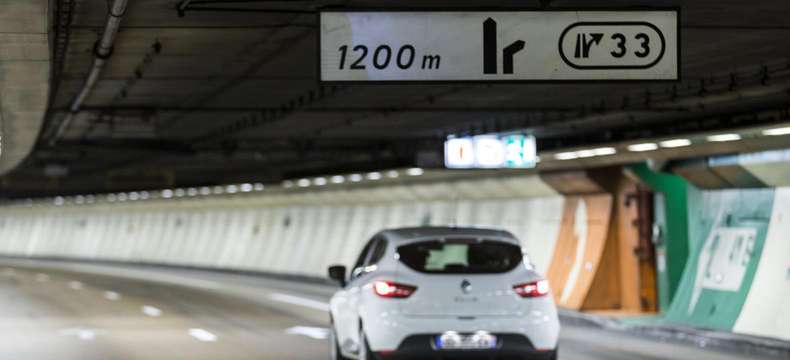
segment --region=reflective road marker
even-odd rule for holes
[[[217,341],[218,337],[210,332],[203,329],[197,328],[190,328],[188,334],[193,337],[200,341],[207,342],[213,342]]]

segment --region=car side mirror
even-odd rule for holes
[[[346,266],[336,265],[329,267],[328,272],[329,278],[337,282],[343,287],[346,285]]]

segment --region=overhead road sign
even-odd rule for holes
[[[320,80],[326,82],[392,82],[415,81],[419,82],[464,81],[496,82],[501,81],[568,81],[679,80],[680,35],[677,9],[656,11],[486,11],[482,12],[460,11],[328,11],[320,13]]]
[[[492,135],[482,135],[471,137],[450,138],[445,143],[445,167],[451,168],[534,168],[537,163],[536,141],[535,136],[519,134],[496,134]]]

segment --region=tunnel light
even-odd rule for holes
[[[595,156],[605,156],[614,155],[618,152],[615,148],[611,147],[601,147],[603,148],[598,148],[592,150]]]
[[[255,183],[254,186],[254,190],[257,191],[263,191],[265,188],[264,184],[260,183]]]
[[[63,197],[59,196],[54,198],[54,204],[57,206],[61,206],[65,203],[65,199]]]
[[[596,156],[595,152],[592,150],[579,150],[581,151],[577,151],[576,154],[579,158],[590,158]]]
[[[406,171],[407,175],[412,176],[420,176],[424,174],[424,170],[421,168],[411,168]]]
[[[129,195],[129,200],[135,201],[139,200],[139,193],[135,192],[131,192]]]
[[[658,144],[663,148],[673,148],[686,147],[691,145],[692,144],[691,140],[687,139],[671,139],[673,140],[668,140],[662,141]]]
[[[400,177],[399,176],[399,174],[397,170],[391,170],[386,173],[387,177],[392,179]]]
[[[330,180],[333,184],[341,184],[345,182],[345,180],[344,176],[338,175],[334,175],[336,176],[332,176]]]
[[[742,139],[742,136],[738,134],[733,133],[729,133],[727,134],[720,134],[708,136],[707,139],[710,142],[726,142],[737,141]]]
[[[323,177],[318,177],[313,179],[313,184],[316,186],[325,186],[327,183],[327,179]]]
[[[140,199],[143,200],[148,200],[150,197],[150,193],[147,191],[141,191],[140,194]]]
[[[162,198],[169,199],[173,197],[174,195],[174,191],[169,189],[165,190],[164,189],[161,193]]]
[[[239,186],[240,190],[245,193],[252,192],[254,189],[253,185],[249,183],[244,183]]]
[[[564,153],[559,153],[554,155],[554,158],[558,160],[571,160],[578,159],[579,157],[576,152],[562,152]]]
[[[191,197],[197,196],[199,192],[198,191],[196,188],[188,188],[186,191],[187,195]]]
[[[349,176],[349,180],[352,182],[358,182],[362,181],[363,178],[362,175],[358,174],[352,174],[350,175]]]
[[[81,205],[84,204],[85,200],[85,197],[83,195],[79,195],[75,197],[75,204]]]
[[[225,189],[226,193],[230,194],[234,194],[238,192],[239,190],[238,186],[236,185],[227,185]]]
[[[186,195],[186,191],[182,188],[179,188],[174,191],[174,192],[175,197],[182,197]]]
[[[211,188],[207,187],[203,186],[205,187],[201,187],[199,191],[201,195],[202,195],[206,196],[211,194],[212,193]]]
[[[775,136],[790,135],[790,127],[784,127],[780,128],[776,128],[764,130],[762,133],[766,136]]]
[[[302,188],[305,188],[310,186],[311,185],[311,181],[309,179],[303,178],[304,179],[300,179],[297,181],[297,185]]]
[[[218,195],[223,194],[225,189],[221,186],[215,186],[212,190],[213,194]]]
[[[382,174],[379,172],[371,172],[367,174],[367,178],[374,181],[379,180],[382,178]]]
[[[653,151],[658,149],[659,148],[657,144],[653,143],[643,143],[639,144],[634,144],[630,145],[627,147],[629,151],[634,152],[640,152]]]
[[[292,188],[294,186],[294,182],[290,180],[287,180],[282,182],[282,187],[288,189]]]
[[[117,196],[118,201],[122,201],[123,202],[127,200],[128,200],[128,195],[125,193],[118,193]]]

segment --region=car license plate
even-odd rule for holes
[[[476,350],[493,349],[497,347],[497,340],[496,336],[484,332],[480,332],[472,334],[461,334],[454,332],[448,332],[436,337],[435,343],[437,350]]]

